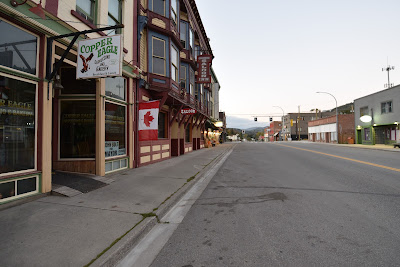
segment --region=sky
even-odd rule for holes
[[[251,1],[233,0],[195,0],[213,51],[214,57],[212,65],[221,86],[219,109],[226,112],[228,128],[247,128],[268,125],[269,116],[274,116],[274,120],[279,120],[283,113],[297,113],[300,105],[300,112],[309,112],[313,109],[325,110],[335,108],[335,99],[327,94],[318,94],[317,91],[328,92],[335,96],[338,106],[352,102],[356,99],[385,89],[388,82],[387,71],[381,71],[389,65],[396,68],[390,72],[390,83],[396,85],[400,83],[400,15],[400,0],[394,0],[257,0]],[[254,122],[253,116],[257,116],[258,121]]]

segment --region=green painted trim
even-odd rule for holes
[[[7,74],[16,76],[27,79],[39,82],[41,79],[37,77],[27,74],[20,72],[4,67],[0,66],[0,72],[3,72]]]
[[[361,136],[362,140],[361,140],[363,145],[375,145],[375,131],[373,127],[371,126],[369,127],[365,127],[361,129]],[[365,133],[364,132],[365,129],[370,129],[371,139],[372,140],[366,141],[368,140],[364,140]]]
[[[5,181],[10,181],[19,179],[29,177],[37,176],[41,176],[41,173],[35,173],[31,174],[27,174],[19,176],[15,176],[6,178],[4,179],[0,179],[0,183],[4,182]]]
[[[40,173],[39,176],[39,185],[38,190],[40,194],[42,191],[42,173]]]
[[[19,200],[25,198],[35,196],[41,194],[42,184],[42,174],[40,173],[34,173],[36,174],[24,175],[20,176],[12,177],[2,180],[0,180],[0,182],[9,182],[19,180],[24,178],[33,177],[37,177],[37,178],[39,182],[38,188],[38,192],[33,194],[27,195],[22,195],[19,197],[13,198],[15,199],[5,200],[5,201],[0,203],[0,205],[1,205]],[[28,192],[27,194],[29,194]]]
[[[123,157],[115,159],[116,158],[113,159],[105,160],[105,162],[111,162],[120,160],[124,159],[128,159],[128,168],[129,166],[129,156],[125,156],[127,157]]]
[[[1,2],[23,14],[23,15],[32,19],[46,27],[58,33],[59,35],[72,33],[76,31],[70,29],[66,26],[62,25],[63,21],[61,20],[53,19],[46,14],[46,19],[42,19],[37,17],[38,16],[28,10],[32,7],[28,4],[26,4],[16,7],[11,6],[10,1],[6,0],[0,0]],[[39,26],[33,25],[26,21],[24,17],[18,17],[11,14],[6,13],[5,10],[0,10],[4,13],[24,24],[34,29],[43,34],[50,34]],[[78,40],[82,40],[84,38],[79,36]],[[81,21],[75,25],[82,25]],[[70,27],[74,27],[74,23],[71,23]],[[72,40],[73,37],[68,37]],[[61,40],[58,41],[62,42]]]
[[[94,23],[96,26],[98,23],[98,18],[99,16],[98,17],[99,9],[98,11],[99,4],[98,6],[98,1],[93,1],[95,2],[94,11],[93,17]]]

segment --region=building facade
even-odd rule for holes
[[[139,5],[139,21],[143,21],[143,25],[139,25],[139,63],[141,71],[141,81],[138,93],[138,102],[144,102],[158,99],[160,103],[158,141],[139,141],[138,154],[138,166],[145,165],[167,159],[173,156],[177,156],[206,147],[205,139],[212,135],[206,125],[213,113],[213,87],[217,83],[216,79],[209,83],[196,83],[197,69],[197,58],[201,55],[208,54],[213,56],[209,41],[194,0],[186,0],[156,1],[140,0]],[[195,110],[195,114],[185,114],[181,112],[187,109]]]
[[[287,113],[284,117],[284,130],[283,128],[284,133],[283,140],[289,141],[292,140],[303,140],[308,138],[308,122],[316,118],[317,115],[314,113]]]
[[[135,122],[135,112],[131,107],[135,100],[135,90],[138,79],[136,63],[137,59],[137,29],[136,25],[137,11],[134,1],[47,0],[36,3],[29,1],[16,2],[0,0],[0,33],[9,38],[2,38],[0,42],[0,204],[35,194],[50,192],[52,188],[52,171],[65,171],[104,175],[109,172],[135,166],[134,143],[133,134]],[[118,48],[123,55],[122,76],[115,77],[78,80],[76,77],[77,67],[81,59],[77,55],[78,41],[97,38],[116,34],[122,36],[122,43]],[[105,25],[121,25],[129,25],[124,28],[114,28],[106,31],[99,30]],[[54,71],[55,77],[48,81],[49,74]],[[84,30],[85,34],[75,34]],[[70,37],[59,37],[65,35],[73,35]],[[75,36],[76,42],[70,40]]]
[[[354,130],[354,114],[342,114],[338,116],[338,123],[339,130],[338,139],[337,139],[337,133],[336,116],[332,116],[319,119],[308,122],[308,131],[309,135],[308,140],[314,142],[319,142],[334,143],[338,140],[338,143],[345,144],[353,144],[355,139]]]
[[[78,172],[102,176],[113,171],[141,166],[187,153],[204,147],[205,123],[211,116],[212,83],[196,84],[197,56],[204,54],[212,54],[210,45],[194,0],[140,1],[98,0],[61,0],[19,1],[0,0],[0,33],[8,38],[0,39],[0,204],[36,194],[50,192],[52,188],[52,171]],[[76,73],[86,71],[77,67],[91,59],[78,57],[78,41],[121,34],[122,72],[121,76],[86,79],[76,79]],[[158,122],[158,141],[138,141],[138,103],[159,99],[160,107]],[[195,114],[185,114],[180,111],[187,108],[195,110]],[[105,26],[126,25],[122,27],[102,30]],[[54,79],[47,79],[54,70]]]
[[[277,141],[281,140],[281,135],[280,137],[282,130],[282,122],[280,121],[273,121],[270,123],[269,130],[270,130],[268,136],[269,136],[269,140],[270,142]]]
[[[392,144],[400,141],[400,133],[398,124],[400,120],[400,84],[391,88],[374,93],[354,100],[354,111],[356,143],[372,145],[377,144]]]

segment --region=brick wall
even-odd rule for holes
[[[349,140],[349,138],[353,140],[354,142],[355,138],[355,127],[354,114],[345,114],[343,115],[338,115],[339,125],[339,143],[349,143],[353,142]]]

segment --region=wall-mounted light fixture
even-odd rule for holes
[[[372,121],[372,117],[369,115],[365,115],[360,117],[360,121],[367,123],[365,122],[371,122]]]

